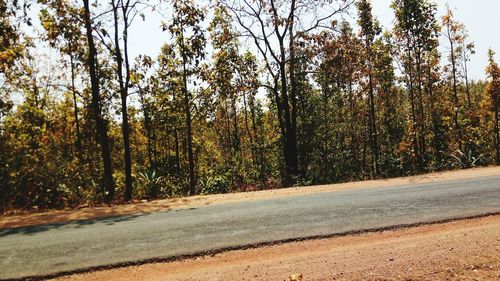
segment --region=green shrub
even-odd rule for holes
[[[199,181],[199,185],[201,189],[201,194],[213,194],[228,193],[229,189],[229,181],[227,177],[223,175],[208,175],[208,176],[204,178]]]
[[[450,154],[451,158],[452,156],[452,161],[451,165],[455,167],[462,168],[470,168],[475,167],[479,165],[481,165],[482,155],[477,156],[473,155],[473,154],[472,150],[467,150],[469,151],[465,153],[459,150],[457,150],[456,154]]]

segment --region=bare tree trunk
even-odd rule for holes
[[[141,107],[143,112],[144,120],[144,127],[146,131],[147,143],[147,150],[148,158],[150,169],[156,169],[156,164],[154,160],[153,159],[153,136],[152,131],[151,120],[148,107],[147,107],[145,98],[141,88],[139,88],[138,94],[140,99]]]
[[[298,175],[299,169],[298,157],[297,146],[297,79],[295,73],[296,64],[295,49],[295,36],[294,32],[295,14],[295,1],[292,1],[291,5],[289,29],[289,65],[290,87],[290,96],[291,126],[290,137],[291,141],[290,145],[293,150],[293,156],[294,167],[293,167],[295,175]]]
[[[495,139],[496,159],[496,165],[500,165],[500,140],[499,121],[499,114],[498,103],[496,100],[495,105]]]
[[[423,82],[422,75],[423,77],[422,70],[422,57],[421,52],[419,48],[417,48],[416,55],[417,87],[418,107],[419,129],[419,139],[418,137],[420,149],[419,170],[422,172],[427,164],[427,156],[426,133],[426,129],[425,110],[423,98]]]
[[[466,52],[466,48],[464,46],[464,76],[465,80],[466,90],[468,105],[469,109],[472,109],[472,104],[470,92],[470,88],[468,74],[468,69]]]
[[[252,161],[252,165],[256,168],[256,157],[254,139],[253,135],[250,129],[248,114],[248,109],[247,111],[248,106],[246,97],[246,93],[243,93],[243,101],[244,117],[245,129],[247,134],[249,138],[250,145],[250,149]]]
[[[237,113],[236,98],[234,98],[231,100],[231,104],[233,116],[233,128],[234,132],[233,145],[235,153],[238,153],[240,150],[240,139],[238,126]]]
[[[432,76],[431,68],[429,68],[428,71],[429,88],[430,106],[432,126],[434,136],[433,140],[433,144],[435,156],[438,167],[441,167],[443,158],[442,156],[441,145],[439,138],[441,134],[441,124],[440,117],[437,113],[435,107],[435,100],[434,96],[433,87],[434,82]]]
[[[73,99],[74,114],[76,131],[76,146],[78,155],[78,159],[82,157],[82,149],[81,134],[79,118],[79,111],[77,101],[77,94],[75,84],[75,68],[73,54],[70,54],[71,74],[71,88]]]
[[[370,64],[368,69],[369,85],[369,107],[370,137],[369,136],[371,146],[372,154],[372,173],[375,177],[379,175],[380,172],[379,167],[379,151],[377,130],[376,123],[375,105],[374,94],[373,80],[372,75],[371,56],[371,52],[372,51],[368,50],[368,59]],[[368,49],[372,46],[367,46]]]
[[[112,1],[114,20],[114,36],[115,58],[117,66],[117,74],[118,78],[121,102],[122,124],[122,131],[124,146],[125,175],[125,188],[124,197],[125,201],[130,201],[132,198],[132,187],[131,164],[130,132],[128,118],[127,97],[128,99],[128,87],[125,85],[123,71],[123,64],[124,62],[120,47],[119,34],[118,6],[114,0]],[[127,23],[125,20],[124,25],[124,41],[126,45],[126,35]]]
[[[252,128],[255,144],[255,148],[257,155],[256,160],[257,158],[256,162],[259,168],[259,177],[262,183],[263,182],[264,182],[266,177],[265,172],[265,167],[264,165],[265,159],[263,147],[262,139],[259,135],[256,122],[255,101],[253,97],[252,99],[248,101],[251,103],[250,109]]]
[[[418,139],[417,132],[417,122],[416,113],[415,98],[413,76],[413,65],[410,63],[407,64],[408,72],[408,79],[407,84],[409,89],[411,109],[412,125],[412,133],[411,131],[412,138],[413,150],[418,163],[420,162],[420,150],[419,145],[417,139]],[[408,58],[411,58],[411,51],[410,42],[408,41],[406,46],[407,50],[407,54]]]
[[[449,25],[447,25],[447,34],[450,44],[451,59],[452,69],[452,80],[453,100],[454,106],[453,110],[455,115],[453,116],[456,133],[458,137],[458,146],[460,151],[463,151],[462,144],[462,134],[461,129],[459,123],[459,102],[458,98],[457,75],[456,62],[455,55],[455,51],[454,44]]]
[[[281,95],[284,117],[285,132],[284,141],[284,146],[285,174],[285,185],[289,185],[293,182],[293,177],[297,175],[298,172],[297,157],[296,134],[292,127],[288,91],[288,86],[286,72],[286,58],[285,49],[283,45],[283,40],[280,40],[281,59],[280,68],[281,90]]]
[[[175,129],[174,127],[174,131],[175,149],[175,157],[176,173],[177,177],[180,177],[180,169],[181,171],[180,162],[180,146],[179,142],[178,131],[177,126]]]
[[[109,141],[107,133],[107,125],[102,115],[101,108],[101,104],[99,84],[99,79],[97,73],[97,53],[94,42],[92,31],[92,25],[90,15],[89,0],[83,0],[84,6],[84,16],[87,40],[89,45],[88,60],[89,73],[91,82],[92,100],[91,105],[95,120],[96,129],[98,136],[101,149],[101,154],[103,162],[104,173],[103,178],[103,190],[105,201],[110,204],[114,196],[114,184],[112,172],[112,165]]]
[[[125,200],[131,200],[132,198],[133,187],[132,168],[131,150],[130,139],[130,128],[128,114],[127,102],[128,94],[128,90],[130,86],[130,67],[128,51],[128,31],[129,21],[128,17],[127,12],[129,8],[130,0],[127,0],[126,4],[122,6],[122,13],[124,21],[123,37],[124,47],[125,76],[125,80],[122,101],[123,119],[122,124],[123,128],[125,152],[125,163],[126,179]]]
[[[186,58],[184,52],[182,56],[183,62],[182,60],[183,66],[183,81],[184,103],[184,109],[186,118],[187,136],[188,161],[189,167],[189,195],[194,195],[196,192],[196,184],[194,164],[194,160],[192,140],[192,123],[191,116],[190,95],[187,87],[187,77]]]

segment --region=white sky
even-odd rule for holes
[[[438,14],[439,20],[445,14],[447,2],[453,11],[457,20],[464,23],[469,32],[470,40],[474,41],[476,46],[476,54],[472,57],[469,71],[472,79],[483,79],[485,76],[484,72],[487,62],[487,51],[490,47],[500,53],[500,0],[436,0],[438,7]],[[162,45],[170,39],[167,32],[162,32],[160,28],[161,16],[147,12],[146,15],[146,21],[142,22],[139,18],[132,27],[129,43],[130,45],[130,53],[132,58],[140,54],[146,54],[154,57],[157,55]],[[389,7],[392,0],[372,0],[373,9],[374,14],[384,26],[385,28],[390,29],[394,18],[393,11]],[[352,15],[356,16],[356,11],[352,9]],[[443,60],[447,58],[443,53]]]

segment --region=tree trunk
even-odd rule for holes
[[[187,87],[187,76],[186,59],[185,54],[182,55],[183,63],[183,81],[184,103],[184,109],[186,118],[187,136],[188,161],[189,167],[189,195],[194,195],[196,192],[196,184],[194,164],[194,160],[192,140],[192,125],[191,114],[190,99],[190,95]]]
[[[122,124],[122,131],[124,146],[125,175],[125,188],[124,197],[125,201],[130,201],[132,198],[132,187],[131,164],[130,134],[129,129],[127,104],[128,92],[128,87],[125,85],[123,71],[123,63],[124,63],[120,47],[119,34],[118,7],[114,0],[112,1],[114,20],[114,36],[115,58],[117,66],[117,74],[118,78],[121,102]],[[124,22],[124,41],[126,45],[126,36],[127,22]]]
[[[144,118],[144,127],[146,131],[147,141],[147,150],[148,158],[150,169],[156,169],[156,164],[154,160],[153,159],[153,142],[152,138],[153,138],[152,132],[151,121],[148,108],[141,88],[140,87],[138,92],[142,109]]]
[[[294,175],[298,175],[299,168],[297,148],[297,81],[295,73],[296,64],[295,51],[295,39],[294,30],[295,14],[294,16],[295,8],[295,1],[292,1],[291,6],[289,29],[289,64],[290,86],[291,119],[290,144],[292,150],[293,164]]]
[[[495,105],[495,129],[494,127],[495,133],[495,140],[496,158],[496,165],[500,165],[500,140],[499,121],[499,114],[498,103],[496,100]]]
[[[432,76],[431,68],[429,68],[428,71],[429,88],[430,106],[433,134],[434,134],[433,141],[433,146],[436,160],[438,168],[440,168],[443,162],[442,151],[441,152],[442,146],[441,139],[438,138],[441,136],[441,126],[442,128],[440,117],[436,111],[435,106],[435,102],[433,90],[433,86],[434,82]]]
[[[174,127],[174,132],[175,150],[175,160],[176,170],[175,168],[176,176],[179,177],[180,177],[180,173],[181,169],[180,164],[180,148],[178,132],[177,126],[175,129]]]
[[[256,158],[255,148],[254,139],[253,135],[250,129],[248,114],[248,109],[247,111],[248,106],[246,97],[246,93],[243,93],[243,102],[244,116],[244,120],[246,132],[249,138],[250,145],[250,149],[252,161],[252,165],[256,168],[257,168],[256,163],[257,163]]]
[[[352,74],[351,70],[347,70],[349,71],[347,88],[348,92],[349,102],[350,120],[348,121],[349,125],[349,136],[351,139],[350,145],[350,149],[353,154],[354,158],[354,168],[356,172],[360,172],[361,170],[362,157],[360,155],[361,150],[358,136],[355,134],[359,131],[356,125],[358,121],[357,118],[358,118],[356,110],[357,107],[356,98],[354,94],[353,87]]]
[[[77,101],[77,94],[75,84],[75,68],[73,54],[70,54],[71,74],[71,88],[73,99],[74,113],[76,132],[76,143],[77,153],[78,158],[82,158],[82,151],[81,134],[79,118],[79,111]]]
[[[97,73],[97,52],[94,43],[92,31],[92,25],[90,15],[89,0],[83,0],[84,6],[84,16],[87,40],[89,49],[88,54],[88,64],[91,83],[92,100],[91,105],[95,121],[96,129],[98,136],[100,145],[104,171],[103,178],[103,191],[105,200],[108,204],[111,202],[114,196],[114,184],[112,172],[112,163],[109,142],[107,131],[107,125],[102,115],[101,108],[101,104],[99,84],[99,79]]]
[[[422,88],[423,81],[422,76],[422,56],[421,51],[419,47],[416,48],[416,62],[417,87],[417,91],[418,105],[417,103],[419,131],[418,138],[420,150],[420,158],[418,159],[419,167],[420,172],[424,171],[427,162],[427,158],[426,151],[427,151],[426,144],[426,127],[424,106]]]
[[[406,67],[408,68],[408,79],[407,83],[409,90],[412,120],[412,133],[411,131],[412,139],[412,143],[413,151],[418,163],[420,160],[420,150],[417,139],[417,124],[416,111],[415,100],[413,76],[413,67],[412,63],[408,62]],[[411,48],[409,40],[408,40],[406,48],[407,48],[407,54],[409,61],[411,57]]]
[[[239,153],[240,149],[240,139],[238,126],[237,113],[236,99],[237,98],[233,97],[231,103],[232,112],[233,118],[233,128],[234,132],[233,145],[235,153]]]
[[[328,96],[327,87],[322,87],[321,91],[320,89],[322,100],[322,106],[323,110],[322,117],[323,129],[322,127],[323,135],[321,139],[322,148],[322,152],[320,153],[321,163],[321,169],[320,173],[322,180],[326,180],[328,176],[328,171],[330,167],[328,159],[329,150],[328,152],[329,145],[330,133],[329,127],[330,129],[329,123],[330,119],[327,113],[328,111]]]
[[[448,24],[447,29],[447,33],[450,44],[451,59],[452,69],[452,80],[453,100],[454,106],[453,110],[455,115],[453,116],[456,133],[458,137],[458,146],[460,151],[463,151],[462,144],[462,136],[461,129],[459,123],[459,102],[458,98],[457,75],[454,44],[452,36],[450,33],[450,28]]]
[[[287,146],[286,141],[287,135],[284,118],[283,115],[284,107],[281,100],[280,95],[279,97],[278,80],[280,78],[274,77],[274,83],[272,91],[275,99],[277,113],[281,136],[282,147],[282,151],[285,162],[285,169],[281,169],[281,176],[283,180],[285,180],[287,176],[286,175],[286,165]]]
[[[380,174],[379,165],[379,154],[378,139],[376,123],[375,104],[374,95],[374,91],[372,73],[372,65],[371,60],[372,58],[370,49],[371,47],[368,43],[367,46],[368,60],[369,66],[368,70],[369,86],[369,107],[370,137],[369,136],[371,146],[372,154],[372,175],[376,177]]]
[[[127,5],[122,6],[122,10],[124,21],[123,37],[124,47],[125,76],[124,90],[123,99],[122,97],[123,103],[124,113],[123,120],[123,128],[125,151],[125,161],[126,181],[125,200],[131,200],[132,198],[133,187],[132,168],[131,152],[130,137],[130,129],[128,114],[127,102],[128,94],[128,90],[130,86],[130,67],[128,51],[128,30],[129,22],[127,14],[129,2],[127,1]]]
[[[284,184],[288,186],[293,183],[293,178],[297,175],[298,171],[297,158],[296,133],[292,127],[292,123],[291,119],[287,80],[286,73],[286,56],[282,38],[281,37],[280,44],[281,55],[280,68],[281,92],[281,96],[284,121],[285,129],[285,135],[283,136],[284,148],[285,172]]]
[[[467,56],[466,53],[467,52],[465,47],[463,47],[464,49],[464,55],[463,53],[464,61],[464,76],[465,80],[466,90],[468,105],[469,110],[473,109],[472,108],[472,104],[470,92],[470,88],[468,74]]]

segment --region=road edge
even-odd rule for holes
[[[450,180],[474,178],[478,176],[495,176],[500,174],[500,166],[483,167],[467,169],[436,172],[404,177],[380,179],[331,184],[300,187],[294,187],[248,192],[207,195],[202,195],[180,198],[162,199],[139,203],[116,205],[105,207],[92,207],[70,210],[54,210],[46,212],[20,215],[0,215],[0,229],[5,229],[57,223],[67,223],[76,221],[137,214],[145,214],[159,212],[167,210],[187,208],[191,206],[198,206],[229,203],[250,200],[258,200],[280,198],[299,195],[352,190],[367,189],[421,183],[441,182]]]

